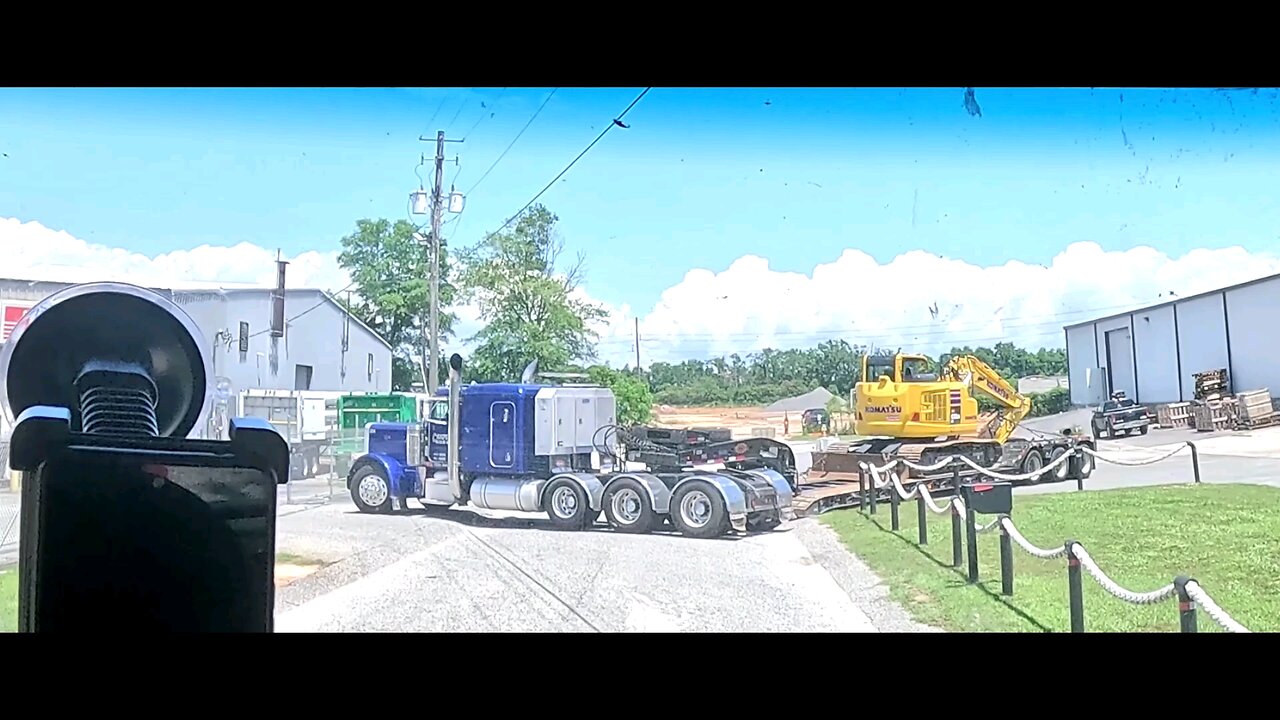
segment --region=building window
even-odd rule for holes
[[[371,383],[374,379],[374,355],[370,352],[367,356],[367,378]]]
[[[243,363],[249,350],[249,323],[244,321],[239,321],[238,344],[238,349],[241,356],[241,360]]]
[[[297,364],[295,367],[295,390],[310,390],[312,381],[313,371],[313,366]]]

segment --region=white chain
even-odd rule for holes
[[[986,533],[1000,526],[1003,519],[1003,517],[997,517],[985,526],[977,527],[975,531],[979,534]]]
[[[1009,474],[997,472],[981,466],[968,457],[961,455],[950,455],[931,465],[921,465],[902,458],[895,458],[878,467],[867,465],[869,469],[883,472],[892,469],[899,464],[920,472],[931,472],[940,470],[957,461],[964,463],[981,474],[995,479],[1009,481],[1029,480],[1051,472],[1070,458],[1071,452],[1061,454],[1058,459],[1033,472],[1018,474]],[[1122,466],[1142,466],[1161,462],[1190,447],[1190,443],[1184,443],[1157,457],[1142,460],[1132,461],[1106,456],[1084,445],[1075,446],[1085,453],[1101,461]]]
[[[1053,559],[1065,556],[1066,552],[1066,545],[1053,549],[1043,549],[1029,542],[1018,530],[1011,520],[1003,516],[1000,520],[1001,526],[1015,543],[1030,555],[1043,559]]]
[[[1156,590],[1147,592],[1136,592],[1122,587],[1102,571],[1083,545],[1076,543],[1073,548],[1073,553],[1083,567],[1107,592],[1120,599],[1133,604],[1146,605],[1160,603],[1176,595],[1176,588],[1172,583]],[[1210,597],[1198,583],[1191,581],[1186,584],[1186,593],[1219,625],[1230,632],[1247,633],[1252,632],[1235,620]],[[1041,559],[1053,559],[1067,555],[1067,546],[1051,549],[1042,549],[1029,542],[1018,530],[1010,518],[1002,517],[997,521],[1012,540],[1026,552]]]
[[[1136,592],[1125,588],[1106,575],[1089,554],[1083,545],[1076,543],[1073,547],[1073,553],[1083,567],[1098,583],[1101,587],[1114,596],[1131,604],[1144,605],[1155,604],[1173,597],[1176,593],[1175,586],[1171,583],[1156,590],[1145,592]]]
[[[1166,453],[1157,457],[1143,460],[1129,461],[1112,458],[1107,457],[1085,446],[1080,446],[1083,451],[1092,456],[1098,459],[1115,465],[1131,467],[1150,465],[1167,459],[1187,448],[1191,447],[1190,443],[1184,442]]]
[[[916,486],[921,491],[921,497],[925,500],[926,504],[931,511],[936,514],[942,514],[950,511],[951,503],[949,503],[945,506],[941,506],[936,503],[933,498],[927,487],[922,484]]]
[[[1253,632],[1235,620],[1210,597],[1196,581],[1190,581],[1185,586],[1187,594],[1194,602],[1198,603],[1215,622],[1227,631],[1237,633],[1249,633]]]

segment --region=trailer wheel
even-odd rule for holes
[[[610,526],[619,532],[640,534],[649,533],[660,520],[652,508],[646,489],[636,480],[629,478],[621,478],[612,483],[604,494],[602,503],[605,516]]]
[[[684,535],[701,539],[713,538],[724,534],[729,521],[727,506],[718,489],[704,480],[692,480],[679,487],[671,499],[671,516],[673,525]]]
[[[560,530],[573,531],[586,529],[597,516],[590,508],[586,495],[582,488],[569,479],[560,479],[552,483],[545,491],[544,507],[553,528]]]
[[[1081,476],[1086,479],[1091,475],[1094,469],[1096,462],[1093,456],[1087,453],[1082,451],[1081,464]]]
[[[1022,473],[1032,473],[1040,471],[1044,466],[1044,458],[1039,450],[1034,449],[1029,451],[1023,461],[1022,468]],[[1041,479],[1040,474],[1030,478],[1026,481],[1030,484],[1035,484],[1039,483]]]
[[[353,500],[360,512],[375,514],[383,514],[391,511],[392,503],[389,481],[380,468],[373,465],[365,465],[356,472],[350,484],[350,492]]]
[[[1068,465],[1070,464],[1070,461],[1066,461],[1055,470],[1055,477],[1059,480],[1065,480],[1069,471]],[[1060,446],[1055,448],[1050,452],[1049,465],[1056,461],[1067,452],[1066,448]]]

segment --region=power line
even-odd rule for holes
[[[286,319],[286,324],[290,323],[317,309],[333,298],[327,297],[303,311]],[[331,293],[321,290],[322,293],[326,293],[334,298],[344,292],[350,289],[356,285],[356,281],[353,280],[346,286],[335,292]],[[252,334],[247,337],[251,338],[255,337],[271,332],[272,328],[269,328]],[[343,307],[345,312],[352,314],[351,309]]]
[[[485,114],[484,110],[488,110],[482,101],[482,112],[480,117],[463,136],[464,141],[471,136],[471,134],[485,119],[496,115],[496,109]],[[504,87],[497,97],[492,101],[495,108],[497,104],[505,94],[508,88]]]
[[[428,129],[439,114],[443,107],[447,99],[447,93],[444,98],[443,96],[435,111],[427,123]]]
[[[507,154],[555,95],[559,88],[552,88],[552,90],[522,128],[511,141],[506,148],[480,178],[465,194],[469,196],[489,175]]]
[[[617,116],[608,124],[602,132],[540,191],[517,212],[513,215],[500,227],[487,235],[489,237],[505,229],[544,194],[562,177],[596,144],[610,131],[616,126],[626,127],[621,121],[631,110],[653,87],[647,87]]]
[[[448,124],[445,129],[447,135],[449,130],[456,121],[467,104],[468,100],[467,98],[463,98],[463,100],[455,114]]]

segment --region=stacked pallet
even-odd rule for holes
[[[1156,410],[1158,425],[1162,428],[1190,428],[1193,419],[1192,412],[1193,405],[1189,402],[1179,402],[1159,406]]]
[[[1231,394],[1228,375],[1225,368],[1213,370],[1193,374],[1194,382],[1194,398],[1199,401],[1205,401],[1221,399]]]
[[[1212,400],[1207,402],[1195,404],[1192,411],[1192,425],[1197,432],[1205,432],[1229,429],[1238,426],[1239,404],[1235,398],[1228,398],[1221,400]]]
[[[1269,390],[1265,389],[1256,390],[1240,393],[1237,397],[1240,409],[1237,427],[1244,429],[1251,429],[1275,424],[1280,420],[1280,416],[1274,409]]]

